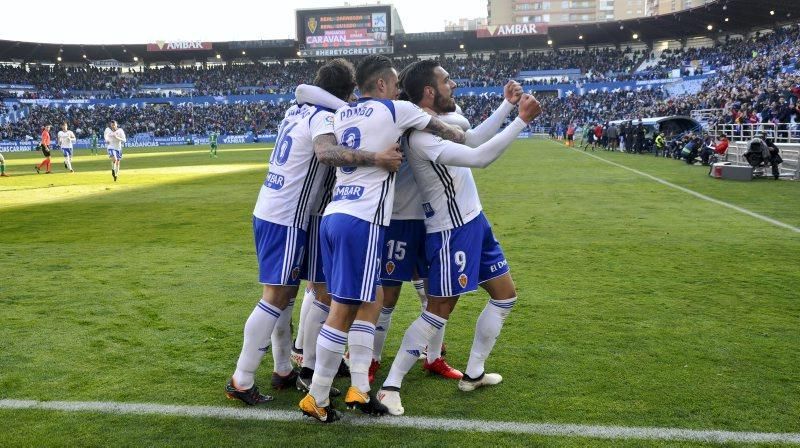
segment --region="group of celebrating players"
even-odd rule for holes
[[[398,73],[387,56],[365,56],[356,69],[346,60],[332,59],[318,70],[313,85],[298,86],[295,103],[285,114],[253,214],[253,229],[263,295],[245,323],[242,349],[233,374],[226,386],[226,396],[254,406],[272,400],[255,386],[255,373],[270,345],[274,359],[272,386],[277,389],[294,386],[307,393],[298,404],[303,413],[327,424],[341,418],[330,401],[341,393],[331,384],[347,357],[351,384],[343,397],[346,405],[372,415],[403,415],[400,393],[403,378],[426,350],[425,369],[456,380],[462,392],[502,382],[500,374],[486,372],[484,366],[506,319],[518,298],[505,256],[484,214],[470,168],[487,166],[500,157],[525,127],[542,112],[538,101],[512,80],[504,87],[504,102],[482,123],[472,130],[453,99],[455,85],[444,68],[431,59],[415,62]],[[468,362],[463,374],[447,364],[441,354],[446,323],[460,296],[480,286],[491,296],[478,319]],[[423,305],[421,315],[407,328],[388,374],[377,393],[371,389],[402,282],[416,281]],[[302,279],[309,282],[301,309],[297,340],[292,342],[290,325],[293,306]],[[516,106],[519,114],[504,130],[498,132]],[[301,364],[299,371],[292,368],[292,357]],[[352,96],[357,85],[362,98]]]

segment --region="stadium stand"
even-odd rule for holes
[[[656,50],[650,45],[623,44],[622,31],[605,24],[591,25],[606,32],[596,35],[590,25],[581,29],[596,45],[549,47],[536,40],[530,49],[513,48],[510,41],[487,39],[468,40],[466,34],[442,33],[424,45],[439,45],[439,51],[394,55],[398,68],[421,58],[437,57],[458,84],[459,103],[472,123],[480,122],[501,100],[503,82],[514,77],[539,96],[545,111],[537,121],[538,130],[612,121],[674,115],[692,115],[713,133],[724,132],[740,139],[765,130],[790,142],[800,137],[800,65],[796,51],[800,43],[800,29],[796,23],[757,30],[745,23],[746,9],[741,9],[740,34],[732,33],[702,39],[714,46],[694,46],[685,41]],[[215,128],[224,134],[274,134],[295,85],[310,81],[321,62],[287,57],[291,49],[281,47],[282,57],[246,61],[231,57],[226,64],[196,64],[190,68],[173,63],[150,67],[116,68],[94,67],[84,62],[68,64],[0,63],[0,140],[33,140],[45,123],[69,122],[79,138],[85,138],[112,117],[123,123],[128,133],[156,137],[202,135]],[[686,25],[680,19],[710,13],[707,7],[677,15],[670,33],[657,25],[670,17],[645,18],[667,37],[676,38]],[[449,50],[448,39],[465,41],[478,49],[473,54]],[[424,36],[397,36],[395,44],[418,46]],[[566,44],[571,43],[564,30],[553,28],[548,33]],[[741,2],[728,2],[729,12],[734,15]],[[249,43],[228,43],[228,49],[244,48]],[[478,48],[489,40],[495,48]],[[617,39],[615,44],[600,45]]]

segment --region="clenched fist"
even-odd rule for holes
[[[534,119],[540,115],[542,111],[541,106],[537,99],[533,96],[528,94],[523,94],[519,102],[519,117],[528,124]]]
[[[504,98],[512,104],[515,105],[519,102],[521,97],[524,93],[521,85],[517,81],[511,80],[504,86]]]

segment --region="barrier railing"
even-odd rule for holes
[[[702,124],[704,128],[707,128],[710,121],[717,116],[721,114],[722,109],[698,109],[690,111],[690,116]]]
[[[726,134],[731,141],[748,141],[756,137],[765,135],[776,143],[783,143],[800,144],[800,124],[792,123],[783,124],[767,123],[758,123],[752,124],[749,123],[745,124],[717,124],[714,128],[715,135]]]

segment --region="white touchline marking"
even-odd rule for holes
[[[430,417],[390,417],[375,418],[345,413],[343,419],[333,425],[376,426],[431,430],[489,432],[549,436],[652,440],[709,442],[714,443],[775,443],[800,444],[800,433],[777,433],[647,427],[602,426],[596,425],[508,422],[483,420],[449,419]],[[316,422],[301,415],[300,411],[277,410],[266,408],[253,408],[175,405],[144,403],[46,401],[1,399],[0,409],[11,410],[42,410],[72,412],[90,412],[121,415],[172,416],[178,417],[293,422]]]
[[[726,207],[777,226],[799,233],[800,233],[800,228],[791,225],[729,203],[713,198],[680,186],[646,173],[603,158],[598,156],[571,148],[574,151],[618,167],[648,178],[662,184],[689,194],[701,199]]]

